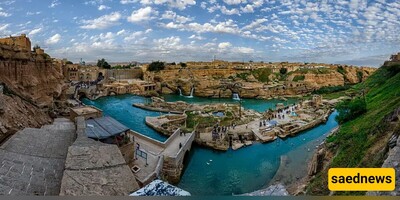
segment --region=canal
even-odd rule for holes
[[[234,151],[229,149],[227,152],[222,152],[200,147],[194,145],[191,152],[190,157],[178,187],[188,191],[193,195],[228,195],[245,193],[254,191],[265,187],[273,178],[279,167],[281,156],[287,156],[291,162],[290,165],[293,171],[305,171],[307,161],[311,156],[315,149],[316,144],[323,140],[331,130],[338,126],[335,120],[336,112],[333,112],[330,116],[327,122],[309,130],[303,132],[297,136],[285,139],[278,139],[272,142],[263,144],[257,143],[251,146]],[[133,107],[132,103],[142,103],[147,101],[147,98],[130,95],[116,96],[104,97],[94,101],[86,99],[82,100],[85,104],[95,106],[103,110],[104,114],[113,117],[130,128],[136,131],[160,141],[165,141],[167,138],[159,134],[145,125],[144,120],[145,116],[157,116],[161,114],[157,112],[148,111]],[[265,100],[243,99],[242,106],[247,109],[253,109],[261,112],[270,108],[274,108],[276,103],[281,103],[291,104],[297,101],[294,99],[289,99],[285,103],[281,100]],[[236,101],[227,99],[188,98],[176,95],[168,95],[164,97],[168,101],[185,101],[191,103],[232,103]]]

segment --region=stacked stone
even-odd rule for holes
[[[5,111],[4,110],[5,105],[3,97],[3,87],[4,89],[3,85],[0,84],[0,116],[2,113],[3,115]]]

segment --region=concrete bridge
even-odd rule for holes
[[[156,178],[162,178],[173,184],[178,183],[184,166],[184,160],[187,158],[193,142],[195,138],[194,132],[185,134],[178,128],[165,142],[161,142],[136,132],[132,131],[128,134],[133,141],[134,141],[136,152],[140,152],[141,156],[136,153],[136,158],[134,162],[134,167],[136,166],[139,170],[134,174],[140,185],[146,185]]]

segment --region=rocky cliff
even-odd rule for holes
[[[17,50],[5,45],[0,45],[0,139],[3,139],[7,136],[14,133],[19,130],[26,127],[39,127],[52,121],[45,108],[51,108],[55,98],[61,95],[63,83],[63,77],[59,68],[53,65],[50,57],[46,54],[40,55],[30,52]]]
[[[312,195],[326,195],[330,194],[341,195],[361,195],[365,192],[329,192],[327,176],[329,168],[339,168],[343,167],[350,168],[361,168],[394,167],[398,174],[400,155],[398,145],[398,141],[400,133],[400,65],[394,66],[383,66],[377,71],[363,82],[353,86],[350,90],[359,95],[357,98],[363,98],[366,105],[366,109],[365,113],[356,115],[352,118],[342,122],[338,131],[327,137],[324,145],[314,161],[314,166],[311,166],[309,173],[311,180],[306,189],[306,193]],[[385,193],[378,192],[366,193],[369,195],[398,195],[399,188],[396,182],[396,191]],[[344,113],[339,110],[339,115]],[[361,91],[366,91],[366,93],[361,93]]]
[[[25,99],[41,107],[49,107],[53,103],[54,99],[60,95],[62,91],[63,76],[60,69],[53,65],[50,57],[47,54],[39,55],[29,52],[17,50],[5,45],[0,45],[0,82],[4,83],[12,90]]]
[[[376,70],[375,68],[336,66],[321,68],[304,68],[293,71],[286,74],[274,73],[272,69],[267,68],[253,69],[215,68],[185,68],[169,69],[156,72],[146,72],[145,76],[153,79],[162,89],[162,93],[178,93],[180,89],[183,95],[189,95],[194,87],[194,95],[196,96],[220,98],[221,97],[232,97],[232,93],[237,93],[244,98],[268,98],[280,96],[290,96],[304,94],[311,92],[322,87],[338,86],[342,86],[346,84],[355,84],[366,79],[371,74]]]
[[[19,130],[28,127],[39,127],[44,124],[49,123],[52,121],[48,114],[42,111],[42,110],[17,96],[13,95],[7,96],[9,95],[0,94],[0,141],[9,135],[13,134]]]

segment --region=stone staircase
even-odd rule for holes
[[[0,147],[0,195],[57,195],[59,194],[68,148],[73,142],[75,138],[75,124],[68,119],[60,118],[54,120],[53,124],[44,126],[39,129],[33,128],[26,128],[18,132],[14,135]]]

